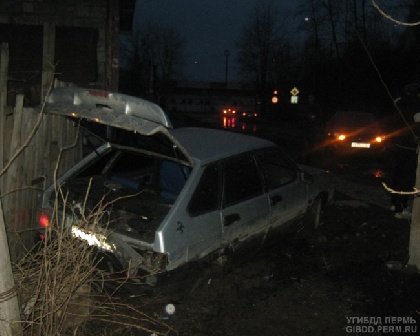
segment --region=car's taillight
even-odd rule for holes
[[[342,141],[346,139],[346,136],[343,134],[339,134],[337,137],[338,140]]]
[[[97,90],[89,90],[88,93],[90,95],[96,97],[107,99],[109,98],[109,93],[105,91]]]
[[[38,214],[38,221],[39,225],[43,228],[47,228],[50,226],[51,222],[51,213],[47,211],[43,210],[40,210]]]
[[[223,115],[224,114],[232,113],[230,114],[236,114],[236,111],[229,108],[228,109],[224,109],[223,111]]]
[[[379,136],[375,138],[375,141],[379,143],[383,141],[384,139],[384,137]]]

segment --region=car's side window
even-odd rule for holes
[[[225,161],[224,168],[224,184],[223,203],[224,207],[255,197],[263,193],[263,187],[260,174],[256,163],[252,155],[247,155],[236,157]]]
[[[268,149],[270,150],[265,150],[258,153],[259,160],[267,188],[270,190],[276,189],[282,186],[292,182],[296,180],[298,176],[298,169],[294,163],[285,155],[281,151],[277,149]]]
[[[192,216],[196,216],[204,213],[213,211],[218,209],[219,205],[219,190],[220,182],[219,184],[220,177],[218,164],[213,164],[206,167],[201,178],[199,183],[191,199],[188,206],[188,211]]]

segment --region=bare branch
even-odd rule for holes
[[[398,20],[394,18],[390,15],[384,12],[379,6],[376,2],[375,0],[372,0],[372,5],[376,8],[379,13],[387,19],[399,25],[406,26],[415,26],[420,25],[420,21],[409,23]]]
[[[413,187],[413,191],[398,191],[393,189],[389,187],[383,182],[382,183],[382,184],[386,191],[387,191],[393,194],[408,195],[416,195],[420,193],[420,190],[418,189]]]

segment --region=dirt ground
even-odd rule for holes
[[[323,223],[315,236],[309,239],[297,235],[289,238],[279,238],[272,246],[264,246],[233,260],[229,260],[222,266],[215,264],[198,266],[194,265],[187,271],[171,275],[164,285],[151,290],[135,289],[126,298],[127,302],[137,305],[142,312],[164,324],[156,330],[156,334],[192,336],[317,335],[359,335],[372,334],[377,335],[416,334],[420,329],[420,276],[404,266],[408,259],[409,221],[395,219],[390,212],[379,207],[351,199],[338,192],[335,204],[326,208],[323,214]],[[166,304],[175,305],[175,311],[171,316],[165,313]],[[154,335],[149,331],[133,330],[132,335]]]

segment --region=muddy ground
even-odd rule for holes
[[[137,288],[120,293],[128,303],[137,305],[140,311],[166,325],[155,329],[158,334],[191,336],[312,335],[377,335],[416,334],[420,328],[420,276],[404,266],[408,261],[409,221],[395,219],[391,212],[377,206],[351,199],[343,194],[337,193],[335,204],[326,208],[323,214],[323,223],[316,235],[309,239],[300,235],[278,239],[274,245],[261,247],[244,256],[229,261],[222,266],[216,264],[204,265],[193,265],[188,271],[171,275],[163,286],[150,290]],[[124,335],[150,335],[154,333],[133,328],[124,331]],[[165,306],[170,303],[175,306],[175,313],[171,315],[165,314]],[[402,269],[391,269],[392,264],[398,268],[402,265]]]

